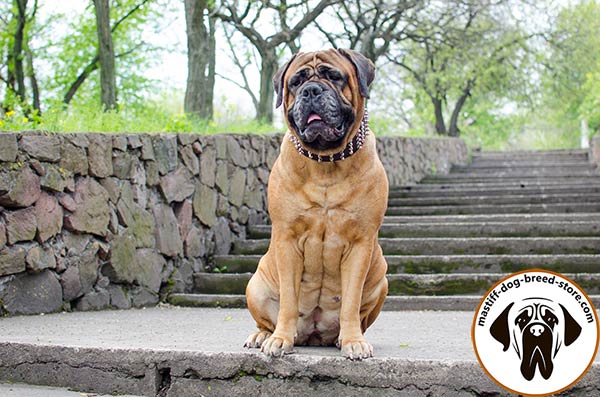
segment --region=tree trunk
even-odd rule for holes
[[[256,119],[262,122],[269,123],[273,123],[273,105],[274,89],[272,79],[278,67],[277,56],[274,48],[270,48],[262,53],[261,61],[260,94],[259,102],[256,117]]]
[[[205,97],[206,119],[213,119],[213,109],[214,89],[216,73],[216,18],[210,16],[209,21],[209,49],[208,56],[209,60],[208,65],[208,72],[206,84]]]
[[[443,111],[443,103],[441,99],[432,97],[431,100],[433,104],[434,108],[435,120],[435,129],[437,134],[442,135],[449,135],[445,125]]]
[[[7,80],[9,89],[16,93],[18,99],[22,104],[25,100],[25,77],[23,61],[24,56],[23,55],[24,33],[26,22],[26,14],[27,0],[14,0],[14,6],[16,9],[16,14],[13,14],[13,19],[16,23],[13,46],[8,55],[8,71]]]
[[[186,27],[188,55],[188,73],[184,107],[186,113],[194,114],[201,118],[208,119],[212,118],[212,104],[214,84],[215,41],[214,32],[214,21],[209,21],[208,30],[205,24],[205,12],[208,6],[208,0],[185,0]]]
[[[33,61],[33,56],[32,52],[28,49],[26,53],[28,65],[28,75],[32,91],[32,100],[33,110],[36,111],[38,116],[41,116],[41,112],[40,95],[39,87],[37,79],[35,72]]]
[[[110,19],[109,0],[94,0],[97,27],[98,41],[98,51],[101,73],[101,101],[105,110],[116,109],[116,85],[115,62],[115,57],[110,24]]]
[[[458,137],[460,134],[460,130],[458,127],[458,120],[462,109],[469,95],[469,91],[466,91],[461,95],[457,101],[451,116],[450,124],[449,128],[448,135],[452,137]]]

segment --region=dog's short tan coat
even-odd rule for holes
[[[386,174],[377,154],[374,135],[369,133],[362,148],[344,161],[321,163],[300,155],[286,135],[283,140],[280,155],[273,166],[268,185],[268,207],[272,223],[272,236],[268,251],[261,259],[257,270],[248,284],[246,293],[249,310],[256,321],[259,331],[249,336],[246,347],[261,347],[264,354],[276,356],[292,352],[294,344],[327,345],[338,344],[344,356],[353,359],[372,357],[372,348],[363,335],[379,314],[386,296],[388,286],[386,277],[387,265],[378,242],[378,233],[387,206],[388,186]],[[312,53],[300,54],[280,70],[275,82],[282,84],[278,89],[283,96],[284,116],[294,103],[294,97],[287,88],[288,78],[301,68],[312,70],[324,64],[338,68],[349,77],[341,93],[342,100],[351,104],[354,111],[355,119],[339,148],[316,153],[326,155],[343,149],[358,131],[365,107],[365,101],[360,84],[366,84],[358,69],[365,66],[373,68],[371,63],[352,51],[328,50]],[[286,116],[290,134],[296,134]]]

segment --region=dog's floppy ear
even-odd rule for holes
[[[574,342],[579,336],[581,332],[582,328],[570,314],[567,310],[563,305],[559,304],[561,308],[564,315],[565,321],[564,330],[565,328],[565,339],[564,341],[566,346],[568,346]]]
[[[507,306],[504,310],[496,319],[493,323],[490,328],[490,332],[493,337],[503,345],[503,351],[507,351],[510,345],[510,334],[508,320],[508,315],[510,310],[514,304],[514,302]]]
[[[361,95],[365,98],[369,98],[369,87],[374,79],[375,75],[375,67],[372,61],[360,53],[350,49],[338,49],[339,52],[351,61],[356,70],[359,84],[359,88]]]
[[[298,54],[294,54],[290,60],[280,67],[273,77],[274,90],[277,96],[276,103],[276,109],[283,103],[283,97],[284,77],[286,72],[291,64]]]

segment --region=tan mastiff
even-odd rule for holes
[[[293,345],[338,345],[344,356],[354,360],[372,357],[372,347],[362,335],[379,314],[387,293],[387,265],[378,242],[378,233],[387,206],[388,180],[377,154],[374,134],[369,132],[365,103],[374,74],[374,65],[365,57],[353,50],[331,50],[298,54],[278,71],[274,78],[278,107],[282,102],[288,130],[283,140],[280,155],[273,166],[268,185],[268,207],[272,223],[272,236],[268,251],[262,258],[246,289],[247,304],[258,328],[245,342],[245,347],[256,347],[269,356],[279,356],[293,352]]]

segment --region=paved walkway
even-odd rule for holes
[[[64,313],[38,316],[24,316],[0,319],[0,343],[6,342],[77,347],[215,352],[247,352],[242,346],[249,333],[254,331],[255,325],[248,311],[244,309],[227,309],[159,307],[136,310]],[[374,347],[374,355],[379,358],[426,359],[475,360],[470,338],[470,328],[473,314],[469,312],[425,312],[382,312],[376,322],[367,332],[367,338]],[[298,355],[337,356],[340,352],[334,348],[299,347]]]
[[[103,395],[92,393],[85,393],[73,391],[63,388],[59,388],[27,385],[23,384],[14,384],[0,383],[0,396],[5,397],[107,397],[107,395]],[[126,395],[119,395],[119,397],[136,397],[138,396]]]

